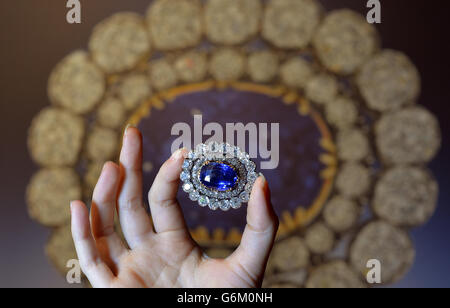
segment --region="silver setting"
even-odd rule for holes
[[[206,144],[199,144],[194,151],[189,152],[183,163],[180,178],[183,182],[182,187],[183,191],[189,194],[190,200],[195,201],[202,207],[208,207],[212,210],[217,210],[228,211],[231,209],[239,209],[243,203],[248,203],[253,186],[259,175],[255,172],[256,164],[250,160],[250,156],[237,147],[224,143],[212,143]],[[207,187],[202,184],[200,180],[200,172],[203,166],[212,161],[225,163],[233,168],[236,172],[238,176],[238,180],[235,186],[231,189],[227,191],[218,191]]]

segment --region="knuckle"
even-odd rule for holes
[[[142,173],[142,164],[141,164],[138,162],[132,162],[134,163],[130,163],[125,169],[126,173],[132,173],[137,175],[141,175]]]
[[[176,205],[176,202],[173,200],[159,200],[158,205],[163,208],[166,208],[171,207]]]
[[[173,199],[169,198],[162,198],[156,193],[154,188],[152,187],[149,192],[149,196],[148,194],[150,204],[154,206],[156,206],[155,205],[163,208],[167,208],[173,206],[177,204],[177,201]]]
[[[115,232],[115,226],[112,224],[110,224],[105,226],[100,229],[93,228],[93,233],[94,237],[98,240],[111,235]]]
[[[276,220],[271,220],[263,224],[258,225],[250,224],[252,223],[247,223],[247,227],[254,233],[262,235],[274,234],[277,232],[279,224],[278,219],[274,219]]]
[[[162,199],[157,197],[153,195],[151,199],[150,198],[150,203],[159,207],[166,208],[172,207],[172,206],[176,205],[176,201],[171,199]]]
[[[142,201],[140,196],[134,196],[130,197],[126,197],[123,202],[120,203],[120,210],[125,211],[131,211],[131,212],[135,211],[142,205]]]
[[[95,198],[93,201],[93,205],[98,208],[98,207],[103,208],[108,208],[115,207],[116,201],[117,201],[115,197],[116,196],[102,196]]]

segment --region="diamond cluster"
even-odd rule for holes
[[[189,194],[189,198],[193,201],[197,201],[201,207],[208,207],[212,210],[216,210],[220,209],[224,211],[241,208],[242,204],[248,202],[253,185],[259,175],[255,172],[256,164],[252,161],[247,153],[243,152],[237,147],[224,143],[212,143],[208,144],[199,144],[194,151],[190,151],[186,159],[184,160],[180,177],[183,183],[182,190]],[[230,190],[224,191],[205,186],[202,182],[201,173],[202,167],[210,163],[226,164],[235,170],[238,176],[235,184]]]

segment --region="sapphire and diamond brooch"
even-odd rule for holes
[[[179,177],[183,181],[182,188],[189,196],[192,201],[197,201],[202,208],[208,206],[211,210],[220,209],[224,211],[240,208],[242,204],[248,202],[253,185],[259,175],[255,172],[256,164],[250,158],[248,154],[242,151],[237,147],[222,143],[199,144],[194,151],[190,151],[182,166],[183,169]]]

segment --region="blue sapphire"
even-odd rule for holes
[[[238,176],[234,168],[229,165],[225,163],[215,162],[210,162],[202,167],[200,173],[200,180],[202,184],[208,188],[216,190],[222,192],[227,191],[233,189],[236,185],[238,181]]]

